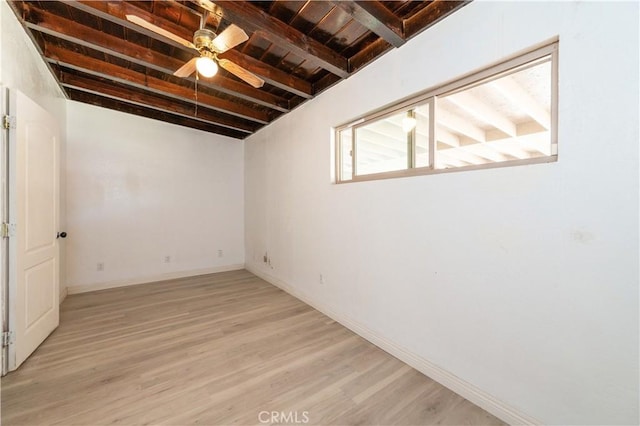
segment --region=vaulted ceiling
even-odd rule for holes
[[[217,1],[203,0],[181,1],[92,1],[10,1],[11,6],[23,24],[67,96],[73,100],[242,139],[360,69],[391,49],[400,47],[409,39],[465,5],[466,1]],[[191,43],[194,33],[203,26],[219,35],[234,25],[244,30],[249,39],[215,56],[221,68],[213,78],[206,78],[194,73],[185,78],[172,75],[183,65],[201,54]],[[249,84],[238,76],[250,81],[264,81],[261,87]]]

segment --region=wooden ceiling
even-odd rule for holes
[[[234,1],[193,0],[189,1],[10,1],[11,6],[48,64],[53,74],[68,97],[73,100],[232,137],[242,139],[343,79],[348,77],[389,50],[400,46],[417,34],[466,4],[466,1]],[[218,33],[234,23],[248,34],[249,40],[220,55],[220,59],[229,59],[266,81],[262,88],[255,88],[222,69],[213,78],[179,78],[172,74],[199,52],[127,20],[126,15],[135,15],[190,42],[194,32],[200,28],[202,16],[206,15],[206,27]]]

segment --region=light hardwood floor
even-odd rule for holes
[[[2,421],[3,425],[34,424],[93,425],[98,424],[259,424],[264,420],[271,420],[271,412],[285,413],[272,420],[316,424],[452,424],[504,424],[496,418],[408,366],[307,305],[246,271],[230,272],[69,296],[61,306],[61,325],[25,363],[21,368],[2,379]]]

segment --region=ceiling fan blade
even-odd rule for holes
[[[222,53],[248,40],[248,36],[244,30],[237,26],[233,24],[231,24],[215,38],[212,43],[214,50],[218,53]]]
[[[178,43],[187,47],[195,49],[195,47],[193,43],[175,34],[163,29],[136,15],[128,14],[126,16],[127,20],[133,23],[149,30],[172,40]]]
[[[219,59],[219,65],[226,70],[249,84],[255,88],[261,88],[264,84],[264,80],[263,80],[240,66],[226,59]]]
[[[176,71],[175,71],[173,75],[178,77],[182,77],[184,78],[188,77],[196,71],[196,62],[198,58],[199,57],[195,57],[186,63]]]

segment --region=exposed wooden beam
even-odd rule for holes
[[[457,158],[454,158],[444,152],[446,151],[439,151],[436,160],[436,168],[447,168],[446,165],[454,167],[461,167],[475,164],[476,163],[461,160]]]
[[[552,155],[549,132],[542,132],[535,134],[531,134],[520,136],[517,139],[521,146],[537,151],[546,156]]]
[[[395,158],[404,154],[406,157],[407,149],[407,142],[405,136],[405,140],[400,141],[392,139],[380,133],[370,129],[364,128],[359,130],[358,139],[358,148],[362,142],[367,142],[381,147],[384,151],[384,155]],[[379,151],[379,153],[383,153],[383,151]]]
[[[534,120],[546,129],[550,129],[551,123],[551,117],[549,112],[543,107],[524,89],[511,77],[507,76],[490,82],[489,85],[498,91],[506,98],[513,102]]]
[[[366,167],[373,164],[388,160],[391,158],[381,153],[378,153],[370,149],[366,149],[368,150],[361,151],[358,156],[358,168],[362,172],[363,167],[366,171]]]
[[[328,74],[317,82],[313,84],[315,96],[331,87],[335,84],[342,80],[341,78],[331,73],[326,73]],[[297,105],[291,105],[292,109]]]
[[[482,164],[490,163],[491,160],[481,157],[462,148],[449,148],[447,149],[440,149],[437,151],[436,158],[437,159],[443,155],[450,159],[459,160],[468,163],[477,165]]]
[[[262,126],[251,123],[201,107],[196,110],[194,106],[182,104],[174,100],[132,89],[128,87],[122,87],[114,83],[102,81],[87,76],[79,75],[60,69],[56,74],[62,86],[104,96],[124,102],[158,110],[196,120],[202,121],[231,129],[248,133],[252,133]]]
[[[456,135],[450,132],[447,127],[436,123],[436,127],[435,131],[437,142],[443,144],[447,145],[451,147],[460,147],[460,138]],[[416,113],[416,118],[424,123],[428,123],[429,117],[428,110],[424,110],[419,107],[415,109]]]
[[[504,161],[508,159],[503,153],[497,151],[494,147],[486,143],[481,144],[476,144],[466,145],[460,148],[475,155],[491,160],[493,162],[499,162]]]
[[[359,128],[356,131],[358,134],[364,130],[371,131],[395,141],[399,139],[401,144],[406,144],[406,133],[402,129],[402,125],[393,122],[388,118],[386,119],[380,120]]]
[[[525,151],[517,141],[517,139],[506,139],[502,140],[497,140],[486,143],[493,147],[500,152],[503,152],[511,156],[519,159],[523,159],[530,158],[530,154]]]
[[[404,33],[406,40],[425,30],[460,8],[470,3],[470,0],[456,0],[452,1],[442,0],[434,0],[426,7],[408,19],[404,20]]]
[[[446,96],[446,99],[469,113],[473,116],[494,127],[512,137],[517,135],[516,125],[503,115],[467,91],[463,91],[452,95]]]
[[[18,2],[14,4],[19,9],[20,15],[24,17],[25,25],[29,28],[76,44],[94,49],[164,73],[170,74],[183,65],[183,61],[177,59],[146,48],[73,21],[40,9],[29,3]],[[287,100],[263,91],[257,90],[246,84],[217,75],[213,81],[200,80],[198,84],[206,86],[224,93],[284,112],[289,111],[289,104]],[[189,78],[193,83],[195,78]]]
[[[385,40],[393,46],[398,47],[402,46],[405,42],[403,31],[403,23],[401,19],[384,6],[381,2],[374,0],[365,1],[343,0],[333,0],[332,3],[339,7],[352,16],[355,20],[368,29]]]
[[[465,136],[477,142],[486,142],[486,136],[485,131],[467,120],[463,119],[447,110],[443,108],[439,107],[437,111],[437,123],[457,133]]]
[[[246,1],[226,1],[215,4],[209,0],[191,0],[195,3],[212,13],[219,14],[225,19],[249,31],[256,33],[262,37],[291,51],[302,58],[308,60],[337,75],[344,78],[349,75],[348,63],[347,59],[321,43],[279,20]]]
[[[198,93],[197,100],[194,88],[175,84],[155,77],[137,72],[133,70],[77,53],[52,44],[46,43],[44,53],[48,61],[71,68],[99,77],[112,80],[127,85],[191,103],[197,103],[208,108],[264,124],[270,121],[269,115],[264,112],[237,102],[219,98],[203,92]]]
[[[95,14],[104,19],[171,45],[194,54],[198,52],[181,44],[126,20],[126,14],[133,14],[141,17],[156,25],[189,41],[193,39],[193,31],[178,25],[168,20],[155,16],[140,8],[128,2],[117,1],[101,2],[84,0],[80,1],[68,1],[69,5],[89,13]],[[311,98],[313,94],[313,89],[311,84],[301,79],[284,72],[270,65],[243,54],[235,50],[231,50],[220,56],[238,64],[264,79],[267,83],[305,98]]]
[[[219,126],[198,120],[193,120],[133,104],[128,103],[99,95],[70,88],[65,88],[68,94],[70,99],[76,101],[123,112],[165,122],[209,132],[223,135],[238,139],[242,139],[246,137],[246,133]]]
[[[441,142],[452,147],[460,147],[460,141],[459,137],[448,131],[447,128],[438,125],[436,129],[436,137],[438,142]]]
[[[352,72],[354,72],[360,69],[392,48],[392,45],[385,40],[380,38],[363,49],[354,55],[349,60],[349,67]]]

